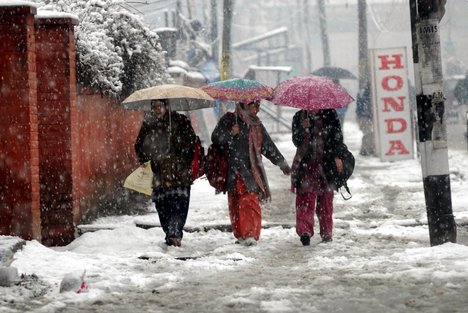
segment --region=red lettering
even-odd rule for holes
[[[390,112],[389,106],[391,106],[392,107],[394,111],[403,111],[404,109],[404,100],[407,98],[403,96],[399,96],[401,97],[398,97],[399,101],[399,103],[392,97],[382,97],[383,103],[384,103],[384,107],[383,112]]]
[[[390,56],[394,58],[392,59],[391,60],[389,55],[378,56],[379,60],[380,58],[381,65],[379,69],[380,70],[386,70],[390,69],[389,65],[394,64],[393,69],[398,69],[403,68],[402,61],[402,54],[394,54]]]
[[[387,155],[394,155],[396,151],[399,155],[405,154],[409,154],[409,152],[405,147],[403,143],[399,140],[394,140],[396,141],[390,141],[390,147],[387,153],[384,154]]]
[[[392,119],[386,119],[384,120],[387,126],[387,132],[388,134],[393,133],[397,133],[404,132],[407,128],[407,121],[401,118],[394,118]],[[399,123],[399,125],[395,125],[395,123]],[[399,128],[394,127],[396,126],[399,126]]]
[[[395,91],[401,89],[403,86],[404,82],[402,78],[399,76],[394,75],[390,76],[387,76],[382,79],[382,88],[388,91]],[[392,86],[389,85],[392,83]]]

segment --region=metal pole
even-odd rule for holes
[[[218,12],[217,5],[217,0],[211,0],[211,23],[210,36],[212,48],[212,54],[213,60],[217,63],[219,58],[218,53],[219,52],[218,45],[219,47],[218,33],[217,10]]]
[[[223,0],[223,26],[222,49],[221,61],[220,72],[220,76],[221,80],[226,80],[231,78],[231,30],[233,10],[232,6],[233,4],[232,0]]]
[[[421,155],[422,172],[430,239],[431,246],[438,245],[448,242],[456,242],[457,233],[455,220],[452,212],[451,193],[448,158],[446,119],[443,91],[443,79],[440,48],[440,40],[439,36],[440,28],[439,22],[443,15],[444,11],[445,0],[410,0],[411,25],[412,37],[413,59],[414,64],[418,121],[418,144]]]
[[[188,13],[188,17],[191,21],[192,17],[192,5],[190,0],[186,0],[186,4]]]
[[[164,12],[165,26],[165,27],[169,27],[169,13],[170,12],[166,11]]]
[[[359,90],[363,89],[367,85],[368,81],[369,70],[368,59],[368,47],[367,24],[367,9],[366,0],[358,0],[358,50],[359,66],[358,70],[359,80]]]
[[[311,29],[311,25],[310,23],[311,21],[309,11],[309,1],[307,0],[303,0],[303,14],[302,14],[304,26],[304,30],[309,36],[313,33]],[[313,67],[312,52],[311,40],[306,40],[304,41],[305,49],[305,57],[304,55],[306,62],[305,73],[308,74],[312,71]]]
[[[318,0],[319,19],[320,23],[321,40],[322,42],[323,58],[324,66],[330,66],[331,64],[328,33],[327,28],[327,24],[325,7],[324,0]]]
[[[367,7],[366,0],[358,0],[357,6],[358,12],[358,58],[359,94],[356,100],[356,116],[361,132],[362,130],[363,135],[361,143],[360,154],[366,156],[375,155],[376,151],[376,142],[374,132],[373,112],[372,103],[369,90],[370,86],[369,73],[368,43],[367,22]]]

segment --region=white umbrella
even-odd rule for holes
[[[138,90],[133,93],[122,102],[125,109],[128,109],[142,111],[151,111],[151,100],[159,100],[166,99],[169,101],[170,109],[173,111],[187,111],[213,107],[215,103],[213,98],[201,89],[180,85],[172,84],[164,84],[166,85],[161,85]]]

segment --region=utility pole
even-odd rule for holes
[[[309,75],[312,70],[312,54],[310,46],[310,40],[304,40],[304,56],[303,58],[305,62],[303,72],[306,76],[308,73]],[[301,11],[303,12],[302,17],[303,28],[306,34],[312,34],[310,27],[309,18],[310,20],[309,9],[309,1],[307,0],[303,0],[302,2],[302,6]]]
[[[412,35],[413,60],[414,64],[418,123],[418,146],[420,151],[424,190],[431,246],[438,245],[448,242],[456,242],[457,233],[455,220],[452,212],[451,193],[448,158],[446,118],[444,106],[443,83],[440,42],[440,28],[439,22],[445,12],[445,6],[446,0],[410,0],[411,27]]]
[[[296,1],[297,9],[297,14],[298,30],[295,34],[300,34],[306,31],[303,18],[302,19],[303,11],[303,7],[302,0],[298,0]],[[298,42],[301,42],[300,46],[301,50],[301,57],[302,55],[301,61],[302,69],[301,74],[308,74],[305,69],[307,69],[306,55],[306,48],[305,44],[302,40],[300,36]]]
[[[327,24],[325,7],[324,0],[318,0],[319,19],[320,23],[320,28],[322,45],[323,55],[323,65],[325,66],[329,66],[331,65],[330,54],[329,41],[327,28]]]
[[[183,36],[184,32],[182,32],[182,21],[180,16],[182,13],[182,7],[181,0],[177,0],[176,2],[175,19],[175,26],[177,30],[178,34],[178,38],[183,40],[184,41],[186,40],[185,36],[184,35]]]
[[[231,78],[231,32],[233,9],[233,4],[232,0],[223,0],[223,27],[222,46],[221,61],[220,72],[220,76],[221,80],[226,80]]]
[[[367,24],[367,9],[366,0],[358,0],[358,67],[359,85],[360,90],[365,87],[368,82],[369,69],[368,60],[368,47]]]
[[[368,52],[367,14],[367,7],[366,0],[358,0],[357,6],[358,10],[358,60],[359,92],[356,101],[356,115],[359,127],[363,134],[360,151],[360,155],[367,156],[375,154],[375,147],[374,128],[372,107],[372,103],[370,95],[369,65]]]
[[[212,56],[213,60],[217,63],[219,58],[218,54],[219,52],[218,45],[219,47],[218,32],[218,26],[217,15],[218,11],[217,6],[217,0],[211,0],[211,19],[210,32],[210,36],[212,51]]]
[[[192,4],[190,0],[186,0],[186,4],[188,13],[188,17],[191,21],[192,17]]]

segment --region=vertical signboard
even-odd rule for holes
[[[370,49],[370,57],[372,81],[373,118],[375,134],[376,151],[382,161],[395,161],[399,160],[410,159],[414,157],[413,135],[409,94],[408,76],[406,54],[406,50],[403,46],[402,48]]]

